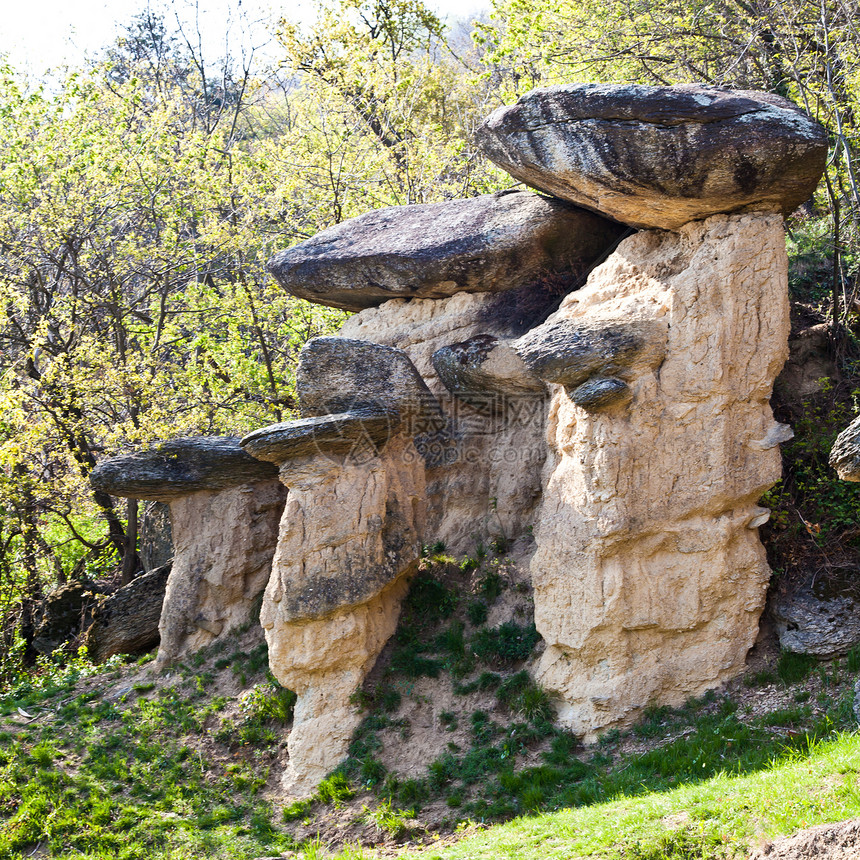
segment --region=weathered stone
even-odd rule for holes
[[[478,397],[453,396],[435,369],[432,356],[452,344],[490,335],[503,342],[542,322],[557,308],[561,295],[550,290],[532,292],[516,290],[505,293],[459,294],[447,299],[395,299],[379,307],[367,309],[348,319],[340,334],[395,346],[406,352],[440,404],[452,430],[451,438],[440,443],[437,458],[427,472],[427,537],[444,542],[452,554],[473,551],[476,538],[518,534],[531,527],[541,491],[541,469],[546,455],[545,424],[548,401],[545,390],[525,391],[521,396],[501,395],[506,407],[500,410]]]
[[[47,595],[38,607],[37,614],[37,622],[33,644],[34,649],[41,654],[49,654],[80,636],[90,625],[99,600],[106,592],[104,588],[90,581],[81,580],[71,582],[59,587]]]
[[[536,281],[548,272],[573,271],[583,274],[594,260],[607,251],[621,235],[621,226],[557,200],[550,200],[530,192],[512,191],[441,203],[393,207],[377,210],[334,226],[296,246],[274,256],[268,267],[279,283],[292,294],[321,304],[353,310],[376,306],[395,297],[445,298],[459,292],[493,292],[515,288]]]
[[[772,605],[772,612],[781,647],[785,650],[825,658],[845,654],[860,643],[860,589],[856,582],[856,573],[842,578],[835,575],[790,587],[778,595]]]
[[[278,524],[285,501],[285,490],[276,478],[242,484],[217,491],[203,490],[173,500],[170,505],[175,551],[173,566],[167,584],[159,627],[161,640],[157,660],[162,666],[206,646],[216,638],[250,621],[269,578],[277,540]]]
[[[635,364],[646,364],[655,368],[663,358],[668,326],[665,319],[649,320],[570,320],[560,312],[511,344],[533,374],[547,382],[557,383],[573,389],[594,375],[606,376],[622,373]]]
[[[547,326],[562,318],[589,331],[637,319],[667,325],[665,354],[659,365],[637,359],[624,371],[631,398],[627,405],[596,411],[581,409],[560,386],[552,399],[547,433],[552,453],[544,471],[544,491],[535,528],[537,548],[531,563],[536,625],[547,645],[536,673],[538,681],[561,701],[560,722],[591,739],[599,728],[629,722],[651,702],[676,706],[739,674],[756,635],[770,575],[762,545],[750,522],[761,514],[757,499],[782,475],[778,441],[783,431],[773,420],[769,402],[773,382],[785,358],[788,329],[787,262],[781,215],[715,216],[676,232],[645,231],[626,239],[580,291],[570,294]]]
[[[84,642],[90,659],[99,664],[115,654],[134,654],[148,651],[159,644],[159,624],[166,587],[172,565],[166,564],[136,578],[99,603],[94,613],[93,622],[87,631]]]
[[[827,153],[827,138],[823,128],[787,100],[764,92],[736,91],[696,84],[670,87],[629,84],[572,84],[535,90],[522,96],[515,105],[496,110],[477,132],[477,142],[492,161],[526,184],[637,227],[679,228],[687,222],[719,213],[742,211],[772,211],[787,214],[812,195],[821,176]]]
[[[351,455],[353,459],[362,459],[375,456],[401,424],[398,413],[379,408],[365,407],[346,413],[330,414],[275,424],[253,431],[241,440],[242,446],[254,457],[283,467],[291,461],[319,455],[337,457]]]
[[[308,417],[366,409],[382,410],[395,413],[408,425],[404,431],[412,435],[440,429],[444,423],[439,405],[407,354],[400,349],[371,342],[340,337],[321,337],[310,340],[302,350],[296,377],[296,384],[302,415]]]
[[[777,380],[775,388],[785,402],[798,403],[820,392],[824,384],[833,377],[836,371],[829,324],[821,323],[800,331],[789,339],[789,358]]]
[[[592,411],[614,405],[630,397],[630,389],[625,382],[615,377],[595,377],[568,392],[573,403],[588,411]]]
[[[145,572],[151,571],[171,562],[174,555],[169,510],[169,506],[163,502],[148,501],[142,507],[139,527],[140,543],[139,556]]]
[[[542,381],[529,370],[516,351],[493,335],[482,334],[437,350],[432,355],[433,366],[439,377],[451,393],[469,402],[480,411],[494,411],[503,407],[507,399],[545,393],[546,389]]]
[[[290,759],[284,786],[293,794],[307,794],[345,756],[351,734],[360,719],[349,701],[395,628],[407,576],[417,568],[424,528],[424,464],[410,438],[397,434],[375,458],[360,461],[317,456],[290,461],[280,474],[289,491],[270,579],[264,598],[261,619],[269,646],[270,669],[281,684],[299,694],[288,745]]]
[[[860,414],[838,436],[831,450],[829,461],[841,479],[853,482],[860,481]]]
[[[245,452],[235,437],[195,437],[176,439],[159,443],[142,451],[112,458],[99,464],[90,476],[91,486],[115,496],[169,502],[198,491],[215,491],[258,480],[269,480],[276,477],[276,470],[270,464],[257,460]]]
[[[751,854],[748,860],[856,860],[860,855],[860,817],[844,821],[818,825],[804,829],[793,835],[780,838],[768,843]]]

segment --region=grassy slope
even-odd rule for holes
[[[740,856],[767,837],[791,833],[804,827],[860,815],[860,737],[856,734],[843,734],[832,740],[815,744],[805,753],[794,753],[784,762],[750,775],[735,777],[720,775],[698,784],[687,784],[666,792],[653,792],[637,798],[623,798],[592,806],[519,819],[482,831],[442,850],[408,853],[408,857],[470,858],[516,858],[520,860],[581,857],[682,858]]]

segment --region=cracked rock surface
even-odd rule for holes
[[[675,229],[694,219],[738,211],[770,211],[788,214],[813,194],[824,168],[828,144],[824,129],[788,100],[763,92],[739,91],[696,84],[669,87],[632,84],[572,84],[533,90],[521,97],[515,105],[498,109],[486,119],[475,137],[486,155],[508,173],[531,186],[636,227]]]

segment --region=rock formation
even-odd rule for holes
[[[713,88],[575,85],[536,91],[488,118],[478,140],[491,157],[519,178],[564,200],[519,191],[424,206],[393,207],[340,224],[274,258],[270,265],[278,281],[297,297],[358,311],[336,336],[307,343],[296,375],[302,418],[254,431],[241,442],[181,443],[102,466],[93,481],[114,494],[169,500],[177,554],[162,617],[162,651],[172,657],[205,641],[184,627],[190,621],[213,634],[268,573],[282,488],[288,491],[261,613],[274,675],[298,694],[286,782],[292,793],[304,794],[343,758],[357,717],[348,702],[396,627],[399,607],[422,544],[442,540],[454,554],[492,533],[536,539],[530,565],[536,624],[547,645],[534,674],[559,702],[558,720],[583,736],[630,721],[648,704],[678,704],[737,675],[756,633],[770,572],[756,531],[769,517],[757,500],[780,476],[779,446],[792,432],[774,421],[767,399],[788,351],[787,263],[781,216],[812,193],[827,150],[823,130],[788,102],[774,96]],[[576,209],[576,202],[624,224]]]
[[[841,432],[835,441],[830,454],[829,463],[837,472],[841,479],[854,482],[860,481],[860,416],[857,416],[846,429]]]
[[[298,695],[288,747],[290,757],[284,785],[293,793],[309,793],[343,758],[359,717],[349,701],[396,627],[400,603],[419,557],[425,495],[423,461],[409,437],[401,432],[398,413],[365,408],[356,412],[301,420],[257,430],[242,441],[249,453],[280,466],[280,477],[289,492],[261,617],[269,648],[270,669],[279,681]]]
[[[159,624],[160,638],[158,662],[165,665],[214,641],[219,636],[252,620],[254,605],[268,581],[276,541],[277,525],[284,503],[284,490],[277,480],[275,467],[248,456],[231,436],[196,439],[179,439],[139,452],[105,461],[92,473],[91,482],[96,487],[117,496],[165,502],[169,504],[175,555],[168,581]]]
[[[646,231],[624,241],[581,291],[571,294],[545,326],[556,332],[563,320],[571,333],[607,331],[607,338],[592,337],[598,358],[582,357],[581,338],[565,349],[560,335],[549,356],[575,355],[582,368],[571,378],[574,385],[593,367],[591,378],[610,372],[625,380],[630,399],[597,409],[579,407],[565,389],[555,389],[547,428],[551,455],[545,471],[543,499],[535,531],[537,550],[532,561],[536,625],[548,645],[537,672],[538,681],[561,698],[560,719],[577,733],[592,736],[596,728],[620,722],[652,701],[675,705],[738,674],[754,640],[770,574],[755,527],[763,522],[757,500],[782,475],[778,443],[785,436],[774,422],[768,401],[774,380],[786,356],[788,328],[787,262],[781,217],[774,215],[715,216],[673,232]],[[559,387],[570,378],[547,358]],[[603,357],[609,368],[596,367]]]
[[[100,663],[117,654],[132,654],[145,652],[158,645],[160,640],[159,627],[166,588],[172,564],[167,564],[140,575],[99,603],[93,612],[93,620],[84,637],[84,643],[91,661]]]
[[[573,84],[534,90],[524,95],[514,106],[498,108],[476,134],[481,147],[496,164],[533,187],[637,227],[679,228],[689,221],[714,214],[741,211],[775,211],[787,214],[811,196],[822,174],[828,149],[825,130],[788,100],[767,93],[730,90],[697,84],[668,87],[635,85]]]

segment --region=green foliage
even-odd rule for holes
[[[784,650],[780,655],[776,670],[779,678],[785,685],[802,681],[817,664],[816,659],[810,655],[796,653]]]
[[[353,797],[354,793],[350,787],[344,775],[340,773],[335,773],[322,781],[317,788],[316,797],[324,804],[333,804],[337,805]]]
[[[706,830],[700,826],[683,828],[666,832],[655,838],[637,840],[623,851],[623,860],[717,860],[736,857],[739,850],[744,850],[740,845],[729,843],[728,839],[712,829]]]
[[[484,662],[507,664],[527,659],[540,638],[533,624],[522,626],[513,621],[504,623],[497,628],[481,630],[474,635],[470,644],[475,655]]]

